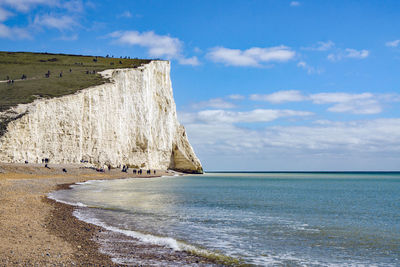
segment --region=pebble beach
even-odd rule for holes
[[[99,251],[99,243],[95,241],[108,231],[97,226],[80,221],[72,215],[74,207],[51,200],[46,197],[49,192],[56,190],[68,188],[70,184],[92,180],[117,179],[135,177],[132,173],[122,173],[118,168],[102,173],[90,169],[72,165],[49,165],[50,169],[38,164],[7,164],[1,163],[0,168],[0,266],[32,266],[77,265],[116,266],[110,256]],[[172,252],[167,255],[162,255],[164,261],[166,256],[171,263],[178,259],[189,264],[197,264],[214,265],[209,260],[183,252]],[[152,258],[156,263],[159,255],[152,255],[150,247],[136,246],[134,242],[126,242],[120,245],[121,249],[129,250],[133,257],[145,258]],[[172,173],[157,171],[157,176],[166,175],[172,175]],[[118,237],[119,240],[129,241],[130,237]],[[149,178],[154,176],[141,175],[136,177]],[[67,169],[67,174],[62,170]]]

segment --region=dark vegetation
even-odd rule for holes
[[[150,62],[151,60],[107,57],[57,54],[21,52],[0,52],[0,112],[8,109],[21,103],[29,103],[38,98],[49,98],[72,94],[82,89],[107,82],[98,72],[106,69],[119,68],[134,68]]]
[[[0,137],[5,134],[7,130],[7,126],[11,121],[16,120],[24,116],[25,114],[25,112],[14,117],[9,117],[3,118],[5,119],[0,118]]]

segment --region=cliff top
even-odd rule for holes
[[[106,69],[119,68],[135,68],[150,62],[151,60],[124,58],[119,58],[92,56],[42,53],[20,52],[0,52],[0,112],[8,109],[21,103],[29,103],[38,98],[49,98],[72,94],[82,89],[107,82],[98,72]]]

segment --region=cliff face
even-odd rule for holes
[[[111,82],[82,90],[75,94],[58,98],[38,100],[31,104],[21,105],[6,112],[0,113],[0,119],[10,119],[5,134],[0,137],[0,162],[22,162],[26,161],[40,163],[42,158],[49,158],[51,163],[79,163],[82,159],[94,165],[112,164],[112,166],[127,165],[139,168],[164,169],[170,168],[176,170],[195,173],[202,173],[202,167],[187,139],[184,128],[179,123],[177,119],[170,78],[170,64],[166,61],[153,61],[143,66],[135,69],[126,69],[108,70],[101,72],[104,76],[110,78]]]

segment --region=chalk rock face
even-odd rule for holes
[[[127,165],[135,168],[170,169],[193,173],[202,173],[202,166],[189,143],[184,129],[177,120],[176,109],[173,97],[170,76],[170,63],[166,61],[154,61],[135,69],[118,69],[102,71],[102,75],[109,78],[112,82],[82,90],[74,94],[57,98],[37,100],[30,104],[20,105],[6,112],[0,113],[0,118],[10,118],[14,119],[7,125],[6,133],[0,137],[0,162],[22,162],[26,161],[40,163],[43,158],[49,158],[51,163],[80,163],[82,159],[98,167],[107,164],[114,166]]]

